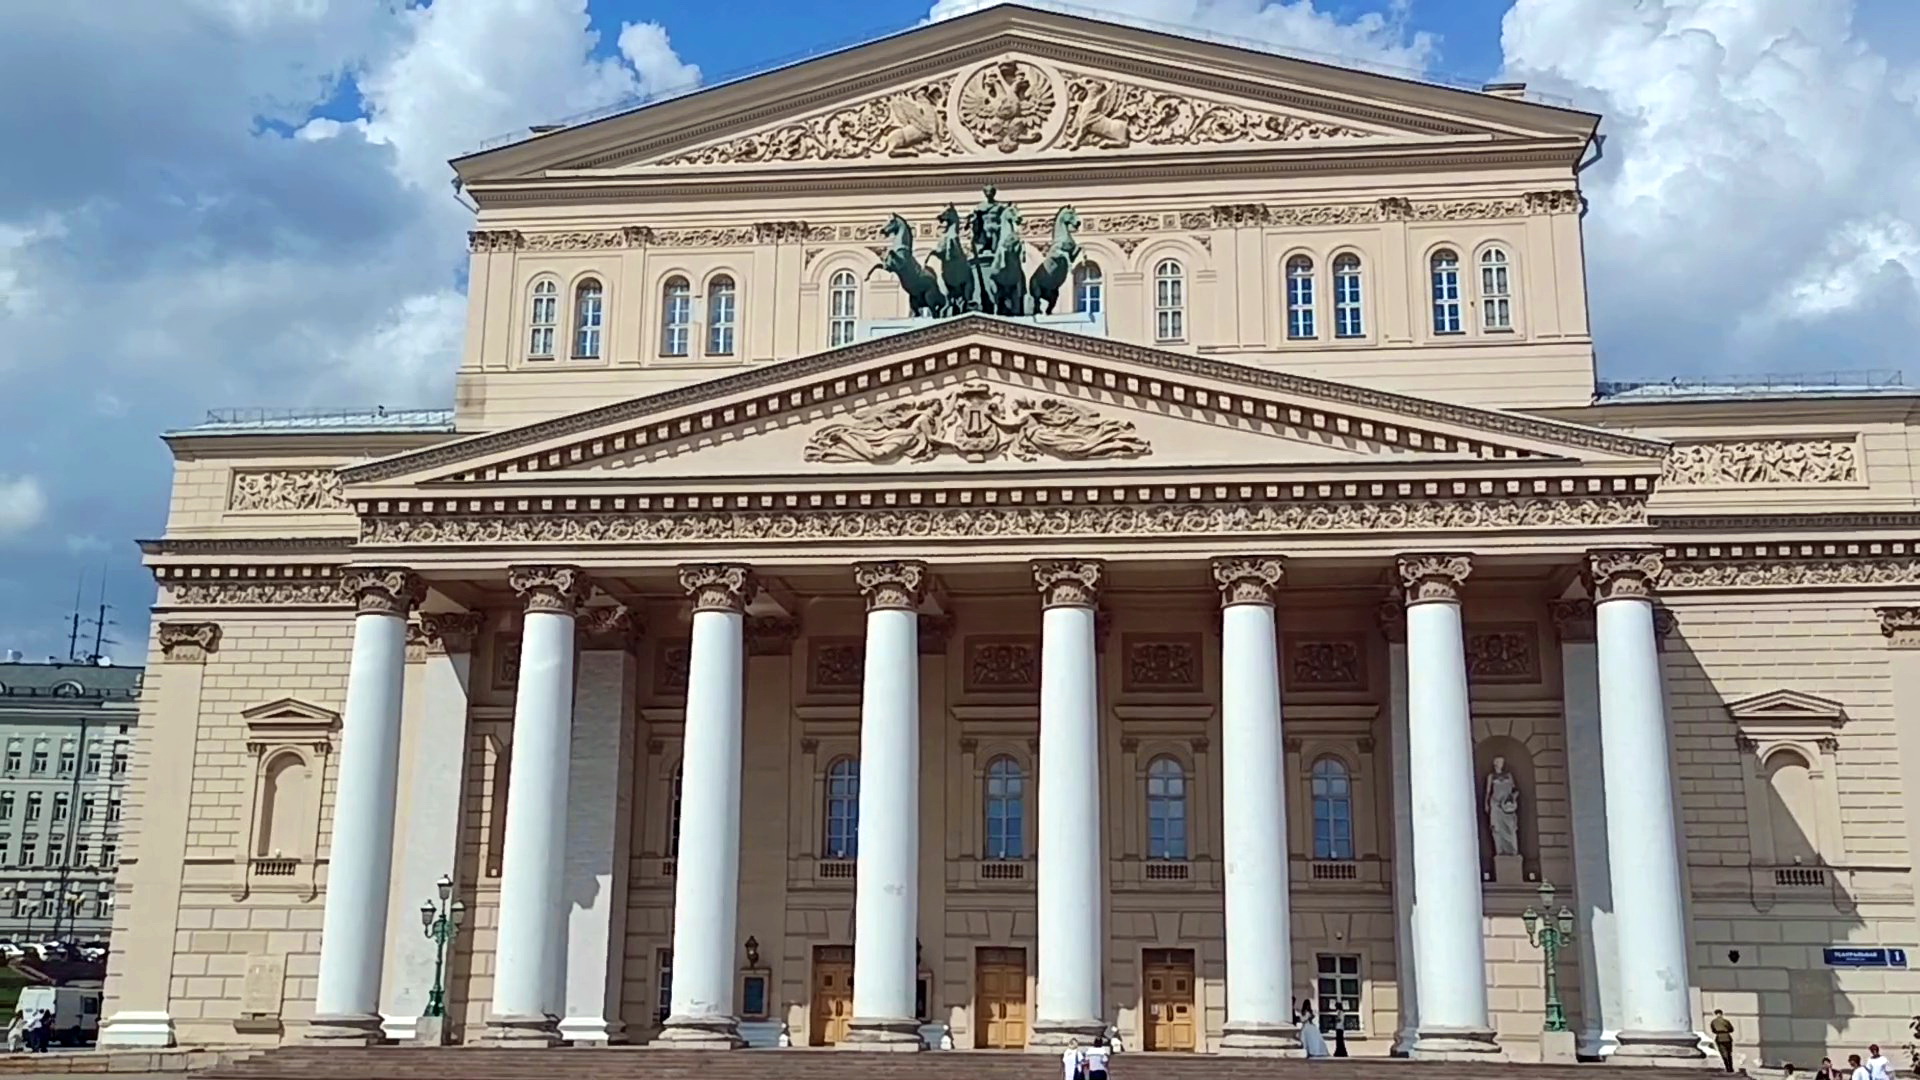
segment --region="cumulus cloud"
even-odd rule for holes
[[[47,499],[38,479],[32,476],[0,476],[0,538],[12,536],[34,528],[44,517],[47,505]]]

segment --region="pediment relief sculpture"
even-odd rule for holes
[[[1754,440],[1693,442],[1674,445],[1665,459],[1661,483],[1666,487],[1697,488],[1744,486],[1806,486],[1855,483],[1860,479],[1857,445],[1850,439],[1762,439]]]
[[[1364,137],[1369,133],[1327,122],[1215,102],[1088,74],[1067,73],[1069,112],[1055,149],[1074,150],[1085,148],[1117,149],[1140,145],[1177,145],[1296,142],[1346,137]]]
[[[953,79],[947,76],[834,111],[721,142],[665,159],[661,165],[698,165],[849,160],[953,155],[962,151],[947,125],[947,110]]]
[[[1093,409],[1055,398],[1013,398],[985,381],[971,380],[942,395],[878,404],[856,412],[851,421],[832,423],[818,430],[808,441],[804,457],[810,462],[864,462],[880,464],[929,461],[949,452],[973,463],[1008,457],[1029,461],[1047,457],[1069,460],[1145,457],[1152,449],[1129,422],[1101,416]]]

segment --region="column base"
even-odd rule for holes
[[[1614,1053],[1618,1048],[1617,1033],[1609,1031],[1589,1031],[1581,1032],[1578,1042],[1578,1054],[1582,1061],[1600,1061]]]
[[[559,1037],[555,1029],[556,1019],[549,1015],[525,1016],[506,1015],[490,1017],[478,1046],[514,1048],[540,1048],[553,1047],[559,1045]]]
[[[1506,1059],[1506,1052],[1497,1041],[1491,1029],[1424,1026],[1417,1032],[1409,1056],[1416,1060],[1500,1061]]]
[[[737,1018],[730,1016],[696,1016],[674,1015],[668,1017],[660,1034],[648,1045],[663,1049],[730,1050],[743,1048],[746,1044],[739,1034]]]
[[[1389,1049],[1389,1056],[1400,1058],[1407,1058],[1411,1056],[1413,1048],[1417,1041],[1417,1031],[1411,1027],[1404,1027],[1397,1030]]]
[[[1233,1056],[1304,1057],[1298,1025],[1229,1022],[1225,1027],[1218,1049],[1219,1054]]]
[[[839,1048],[872,1052],[919,1052],[925,1048],[920,1033],[920,1021],[908,1018],[863,1018],[855,1017],[850,1022],[846,1040],[838,1045]]]
[[[120,1011],[107,1018],[101,1025],[97,1045],[102,1049],[118,1047],[167,1048],[176,1044],[170,1015],[164,1011]]]
[[[600,1017],[585,1016],[581,1017],[568,1017],[560,1020],[557,1029],[559,1038],[563,1041],[577,1045],[611,1045],[624,1041],[624,1022],[617,1020],[610,1021]]]
[[[1699,1045],[1697,1035],[1689,1031],[1660,1032],[1623,1030],[1617,1033],[1617,1046],[1607,1060],[1612,1064],[1650,1066],[1697,1067],[1709,1064],[1707,1057]]]
[[[302,1031],[300,1041],[308,1044],[331,1045],[359,1045],[364,1046],[381,1045],[387,1041],[380,1016],[373,1014],[332,1014],[314,1016]]]
[[[1063,1050],[1076,1041],[1082,1047],[1089,1046],[1107,1033],[1108,1027],[1105,1022],[1096,1018],[1078,1019],[1056,1019],[1036,1020],[1031,1030],[1027,1048],[1031,1051],[1044,1051]]]

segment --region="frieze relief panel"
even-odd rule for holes
[[[1673,447],[1665,459],[1661,481],[1662,487],[1687,489],[1762,486],[1812,486],[1859,483],[1862,479],[1857,443],[1850,439],[1761,439],[1757,440],[1682,442]]]
[[[1093,409],[1056,398],[1012,397],[985,381],[972,380],[945,394],[879,404],[857,411],[849,422],[829,423],[810,437],[803,455],[808,462],[923,462],[949,452],[974,463],[1008,456],[1028,462],[1044,457],[1074,460],[1141,457],[1151,452],[1149,444],[1136,433],[1133,423],[1099,416]]]
[[[1362,635],[1332,635],[1290,632],[1284,635],[1284,687],[1293,690],[1329,691],[1354,691],[1367,689],[1366,645]]]
[[[814,693],[860,693],[864,678],[864,641],[859,638],[813,638],[808,641],[809,660],[808,675],[808,690]]]
[[[1038,691],[1039,685],[1040,642],[1037,636],[1029,635],[966,636],[963,646],[965,691],[972,693],[1021,693]]]
[[[1201,640],[1200,634],[1129,634],[1123,635],[1123,647],[1126,663],[1121,687],[1127,692],[1193,692],[1203,690]]]
[[[343,496],[339,474],[333,468],[283,468],[279,469],[237,469],[232,472],[227,507],[234,511],[264,511],[301,512],[345,510],[349,508]]]
[[[1538,627],[1531,622],[1467,627],[1465,649],[1469,680],[1474,682],[1521,684],[1540,682]]]
[[[660,697],[682,697],[687,693],[690,669],[690,641],[686,638],[656,638],[652,665],[653,669],[653,693]]]

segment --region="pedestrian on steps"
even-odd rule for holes
[[[1110,1052],[1106,1037],[1102,1036],[1085,1052],[1086,1080],[1108,1080],[1108,1075]]]
[[[1077,1039],[1070,1041],[1068,1048],[1062,1053],[1062,1080],[1085,1080],[1086,1056]]]

